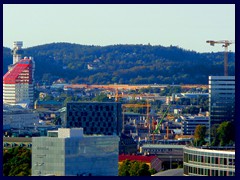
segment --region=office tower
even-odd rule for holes
[[[209,76],[209,105],[210,119],[209,123],[210,131],[214,124],[219,124],[223,122],[224,121],[234,121],[235,119],[235,76]]]
[[[14,64],[10,70],[3,76],[3,103],[14,105],[19,104],[27,104],[29,108],[30,107],[33,107],[34,95],[34,84],[33,86],[34,80],[34,74],[35,64],[32,58],[31,57],[29,58],[25,57],[25,58],[20,60]]]
[[[121,105],[120,103],[112,102],[70,102],[72,103],[67,103],[66,115],[66,119],[64,123],[67,128],[77,127],[81,127],[84,129],[84,133],[87,134],[97,134],[112,135],[117,134],[115,135],[120,135],[122,128],[122,112]]]
[[[32,137],[32,176],[45,176],[49,175],[56,176],[118,176],[118,149],[119,137],[115,135],[110,136],[98,135],[93,135],[87,136],[83,135],[83,128],[59,128],[58,131],[49,131],[47,137]]]

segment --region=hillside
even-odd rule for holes
[[[160,84],[208,84],[208,75],[223,75],[223,60],[224,56],[223,52],[213,53],[198,53],[194,51],[190,51],[174,46],[169,47],[145,45],[122,45],[100,46],[90,46],[66,43],[53,43],[24,49],[24,56],[33,56],[36,63],[35,77],[37,82],[45,82],[50,83],[59,78],[63,78],[72,83],[103,84],[117,83],[132,84],[151,84],[155,83]],[[7,66],[12,63],[11,49],[3,47],[3,74],[7,73]],[[235,53],[229,53],[229,75],[235,75],[235,67],[234,63],[235,59]]]

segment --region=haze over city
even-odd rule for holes
[[[173,45],[187,50],[191,50],[199,52],[212,52],[224,51],[221,45],[217,45],[210,47],[205,40],[235,40],[235,4],[153,4],[92,4],[66,4],[62,5],[58,4],[14,4],[3,4],[3,46],[11,48],[13,42],[17,40],[24,41],[24,47],[29,47],[56,42],[66,42],[87,45],[98,45],[102,46],[118,44],[146,44],[168,46]],[[229,48],[230,51],[235,52],[235,46],[233,43]]]

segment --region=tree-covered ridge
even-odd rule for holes
[[[132,84],[151,84],[155,83],[162,84],[182,84],[207,84],[209,74],[210,75],[223,75],[223,62],[224,56],[223,52],[215,53],[198,53],[194,51],[185,50],[175,46],[165,47],[161,46],[141,45],[122,45],[100,46],[90,46],[66,43],[52,43],[50,44],[42,45],[24,49],[24,55],[34,57],[36,64],[35,76],[39,82],[41,80],[52,82],[58,78],[62,78],[74,83],[103,84],[117,83]],[[6,73],[7,69],[7,65],[12,63],[11,49],[3,48],[3,73]],[[229,53],[229,74],[234,76],[234,65],[235,53]]]

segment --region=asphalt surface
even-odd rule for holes
[[[161,172],[159,172],[151,176],[183,176],[183,169],[182,168],[180,169],[172,169]]]

